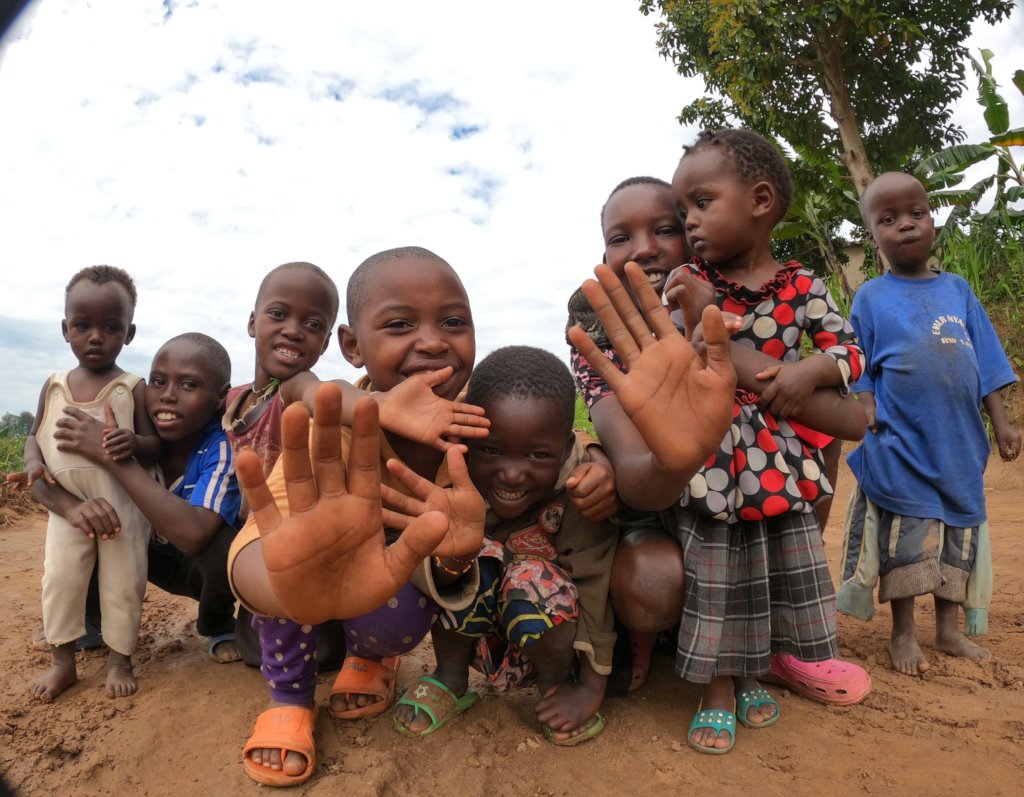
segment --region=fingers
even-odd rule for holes
[[[605,382],[609,385],[613,392],[620,387],[623,377],[622,373],[601,351],[585,332],[580,327],[574,326],[567,331],[570,342]]]
[[[108,428],[116,428],[118,425],[113,409],[109,403],[105,403],[104,408],[105,423]]]
[[[728,381],[735,387],[736,375],[732,363],[730,347],[730,335],[722,314],[717,306],[710,305],[703,310],[701,324],[703,329],[704,343],[706,347],[705,358],[708,368],[722,379]]]
[[[419,498],[402,492],[385,484],[380,484],[382,505],[391,510],[412,517],[416,517],[427,511],[427,504]],[[403,481],[403,476],[407,477],[407,473],[399,473],[400,469],[411,472],[404,464],[394,459],[390,459],[386,463],[389,471],[411,490],[411,487]],[[414,478],[421,478],[412,472]]]
[[[665,309],[661,298],[650,284],[645,274],[636,263],[627,263],[625,267],[625,274],[633,289],[645,319],[642,328],[639,323],[630,327],[640,344],[641,348],[650,337],[652,331],[657,338],[679,334]]]
[[[453,422],[457,424],[490,427],[490,420],[485,417],[485,408],[475,405],[458,402],[453,402],[452,406],[453,418]]]
[[[371,398],[365,397],[358,401],[353,414],[352,439],[348,462],[347,492],[379,504],[381,475],[379,443],[380,430],[378,405]]]
[[[283,467],[287,497],[290,514],[294,515],[309,510],[315,505],[317,497],[317,487],[314,479],[310,455],[309,438],[310,434],[309,415],[304,405],[300,402],[295,402],[287,407],[282,414],[281,429],[282,451],[280,459]]]
[[[756,378],[760,380],[766,380],[773,379],[781,371],[782,365],[781,363],[776,366],[772,366],[761,371],[756,374]]]
[[[436,485],[420,476],[404,463],[396,459],[389,459],[386,463],[387,470],[405,487],[410,491],[415,498],[424,501],[429,497]],[[392,502],[387,502],[397,509],[402,509],[401,506]],[[409,511],[408,514],[419,514],[422,512]],[[409,495],[404,497],[411,498]]]
[[[282,518],[265,479],[262,462],[258,455],[249,448],[240,451],[236,458],[236,473],[250,507],[250,511],[254,515],[262,536],[266,536],[278,528]]]
[[[584,294],[598,316],[612,345],[623,360],[629,362],[634,361],[639,352],[638,338],[649,337],[650,331],[640,313],[636,308],[619,279],[609,267],[601,265],[594,269],[599,282],[585,281],[582,287]]]
[[[437,511],[429,511],[412,521],[395,542],[384,550],[385,568],[393,580],[395,590],[406,582],[413,571],[441,542],[447,533],[449,526],[448,518],[442,513]]]
[[[90,416],[79,408],[72,406],[68,406],[64,407],[64,414],[81,421],[89,419],[92,416]],[[56,425],[60,425],[60,421],[58,421]]]
[[[430,387],[434,387],[441,384],[455,372],[453,366],[446,366],[436,371],[430,372],[419,375],[415,375],[411,378],[421,378],[426,385]]]
[[[341,445],[341,424],[343,400],[343,393],[339,386],[332,382],[321,383],[314,397],[314,412],[312,432],[313,448],[311,453],[315,468],[317,492],[319,497],[342,495],[346,492],[346,474]]]
[[[453,485],[458,488],[476,490],[468,472],[468,468],[462,451],[456,448],[453,448],[446,452],[446,457],[448,469]]]

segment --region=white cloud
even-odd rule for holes
[[[42,0],[8,42],[0,61],[0,219],[0,265],[4,278],[0,357],[7,367],[0,412],[34,409],[39,387],[49,373],[75,364],[58,333],[66,279],[81,266],[106,262],[126,268],[139,283],[138,336],[120,363],[145,374],[149,357],[166,338],[192,328],[220,338],[232,355],[236,383],[252,378],[253,350],[244,328],[260,278],[278,263],[304,258],[320,264],[343,286],[353,267],[374,251],[404,244],[426,245],[451,261],[467,285],[476,315],[480,354],[510,342],[538,345],[563,355],[564,306],[569,294],[601,257],[598,210],[614,184],[634,174],[670,175],[681,146],[695,134],[675,122],[680,108],[703,88],[700,80],[684,80],[656,53],[654,19],[643,17],[629,0],[493,3],[465,2],[371,4],[255,1],[174,2]],[[1020,63],[1020,14],[1014,23],[980,36],[996,53],[997,67]],[[352,375],[334,347],[317,366],[321,376]]]

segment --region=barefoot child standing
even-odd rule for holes
[[[102,443],[108,457],[118,460],[135,458],[146,463],[156,460],[160,445],[145,409],[143,378],[122,371],[115,359],[134,336],[135,285],[127,272],[108,266],[92,266],[75,273],[67,287],[62,332],[79,363],[75,369],[52,375],[43,386],[34,425],[25,443],[25,471],[7,477],[23,488],[29,488],[50,511],[46,537],[42,595],[44,634],[52,649],[53,667],[32,682],[31,691],[42,700],[51,700],[76,682],[75,640],[83,635],[87,589],[98,559],[104,643],[109,647],[105,692],[112,697],[128,696],[138,689],[130,662],[137,640],[146,580],[150,524],[108,471],[78,454],[64,451],[61,442],[65,406],[73,406],[103,421],[108,404],[119,428],[108,430]]]
[[[999,391],[1017,380],[985,311],[962,277],[929,269],[928,261],[935,234],[927,194],[920,182],[908,174],[888,172],[874,179],[859,203],[869,236],[889,261],[891,270],[861,287],[855,296],[851,317],[865,351],[868,366],[854,387],[866,408],[870,433],[847,460],[859,484],[848,511],[844,542],[843,581],[838,596],[839,609],[867,621],[874,613],[872,590],[877,580],[879,602],[891,602],[893,620],[890,653],[894,669],[909,675],[923,673],[929,665],[915,638],[914,597],[932,593],[936,616],[936,648],[951,655],[975,659],[988,658],[989,652],[959,632],[959,606],[964,605],[967,635],[987,633],[988,600],[991,594],[991,568],[983,482],[990,446],[980,406],[988,413],[1001,457],[1010,462],[1020,454],[1021,436],[1007,421]]]
[[[534,709],[547,737],[556,745],[574,745],[596,736],[605,726],[600,710],[615,643],[614,623],[608,598],[608,585],[617,534],[616,526],[606,520],[592,520],[571,500],[569,486],[575,469],[591,460],[585,440],[573,434],[575,387],[567,367],[552,354],[532,347],[514,346],[495,350],[476,367],[468,385],[467,401],[484,408],[492,422],[488,438],[470,441],[466,463],[474,485],[488,503],[484,543],[479,555],[480,587],[472,604],[463,610],[442,612],[431,633],[438,666],[431,676],[421,676],[395,709],[395,726],[399,731],[423,737],[445,724],[452,713],[438,715],[436,691],[464,703],[476,702],[476,693],[467,692],[469,664],[475,663],[499,692],[536,683],[540,697]],[[614,479],[608,466],[603,490],[614,497]],[[416,515],[423,506],[399,500],[404,509]]]

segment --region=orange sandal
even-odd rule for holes
[[[297,705],[276,707],[265,710],[257,717],[254,729],[243,750],[243,762],[246,773],[253,780],[264,785],[285,787],[301,784],[310,778],[315,766],[315,745],[313,735],[316,717],[316,709]],[[305,770],[298,775],[291,775],[254,762],[248,755],[254,749],[281,749],[283,761],[286,752],[295,752],[305,757],[307,764]]]
[[[376,716],[386,711],[395,697],[397,674],[401,660],[399,656],[387,657],[379,661],[348,655],[345,659],[330,692],[331,699],[338,695],[369,695],[381,698],[365,706],[352,709],[336,710],[329,708],[330,715],[336,719],[349,720]]]

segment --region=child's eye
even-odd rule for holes
[[[285,314],[281,310],[275,309],[268,309],[266,312],[269,317],[275,320],[281,320],[285,318]]]
[[[613,236],[606,241],[606,246],[615,246],[624,244],[628,241],[628,237],[622,234]]]
[[[148,384],[151,386],[155,386],[162,387],[165,383],[164,378],[160,376],[151,376]]]
[[[456,328],[468,326],[469,324],[468,320],[457,316],[453,316],[445,319],[442,323],[442,326],[448,328]]]
[[[121,331],[122,327],[116,324],[108,324],[105,329],[108,333],[115,334]]]
[[[321,331],[324,327],[323,323],[319,320],[315,319],[311,319],[306,322],[307,327],[315,331]]]
[[[394,319],[383,324],[383,328],[389,330],[403,331],[409,329],[412,325],[407,321],[403,319]]]
[[[487,445],[483,445],[478,448],[479,452],[487,456],[498,456],[501,454],[501,450],[496,447]]]
[[[181,383],[181,387],[187,390],[193,390],[198,387],[197,383],[193,380],[183,380]]]
[[[891,225],[894,221],[894,217],[890,215],[886,215],[880,219],[880,223],[887,225]]]
[[[700,197],[696,200],[695,204],[698,209],[705,209],[707,205],[711,201],[705,197]]]
[[[922,210],[915,210],[912,214],[913,218],[921,218],[925,216],[926,212]]]
[[[535,452],[531,452],[527,455],[528,459],[536,461],[543,461],[547,460],[551,458],[550,454],[546,452],[537,451]]]
[[[677,235],[681,233],[681,231],[678,227],[672,226],[668,226],[657,229],[657,235]]]

